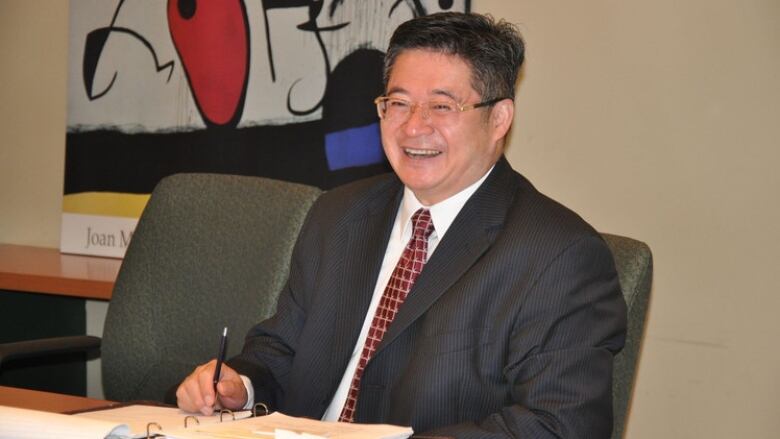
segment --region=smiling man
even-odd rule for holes
[[[409,425],[424,436],[541,438],[548,437],[608,438],[612,427],[611,388],[613,355],[623,347],[626,322],[625,308],[610,252],[598,234],[577,215],[542,194],[511,168],[502,151],[513,120],[515,80],[523,60],[523,42],[513,26],[478,14],[443,13],[414,19],[401,25],[392,36],[385,63],[385,95],[376,99],[384,149],[395,173],[358,182],[327,192],[314,204],[295,247],[288,283],[280,296],[276,315],[251,329],[242,353],[224,366],[215,395],[213,383],[214,361],[199,366],[177,389],[178,404],[182,409],[209,413],[217,406],[240,409],[261,401],[287,414],[332,420]]]
[[[484,101],[479,93],[472,86],[470,65],[458,56],[425,48],[412,48],[391,56],[388,70],[387,95],[376,100],[382,124],[382,140],[386,155],[399,178],[424,205],[431,206],[455,195],[483,177],[501,156],[503,143],[513,118],[513,103],[509,94]]]

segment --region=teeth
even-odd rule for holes
[[[423,149],[404,148],[404,150],[407,155],[414,156],[434,156],[440,154],[440,151],[435,150]]]

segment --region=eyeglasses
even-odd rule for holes
[[[463,105],[457,103],[453,101],[433,101],[414,103],[408,100],[404,99],[385,96],[380,96],[374,100],[380,118],[389,122],[401,122],[406,121],[418,106],[422,111],[422,117],[436,123],[452,123],[456,122],[460,113],[478,108],[492,105],[506,98],[498,98],[473,104]]]

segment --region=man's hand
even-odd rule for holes
[[[236,371],[224,364],[222,365],[220,378],[217,388],[217,394],[215,396],[213,382],[216,360],[212,360],[209,362],[198,366],[179,386],[176,392],[178,407],[187,412],[199,412],[205,415],[212,415],[215,409],[225,408],[233,410],[240,410],[247,403],[247,394],[244,383]]]

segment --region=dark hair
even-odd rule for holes
[[[524,42],[515,26],[503,20],[495,21],[492,16],[472,13],[444,12],[415,18],[400,25],[392,35],[385,58],[384,75],[384,84],[386,88],[393,65],[398,55],[405,50],[414,49],[430,50],[460,57],[464,61],[471,67],[471,85],[480,95],[483,100],[499,98],[514,98],[515,85],[524,57]]]

